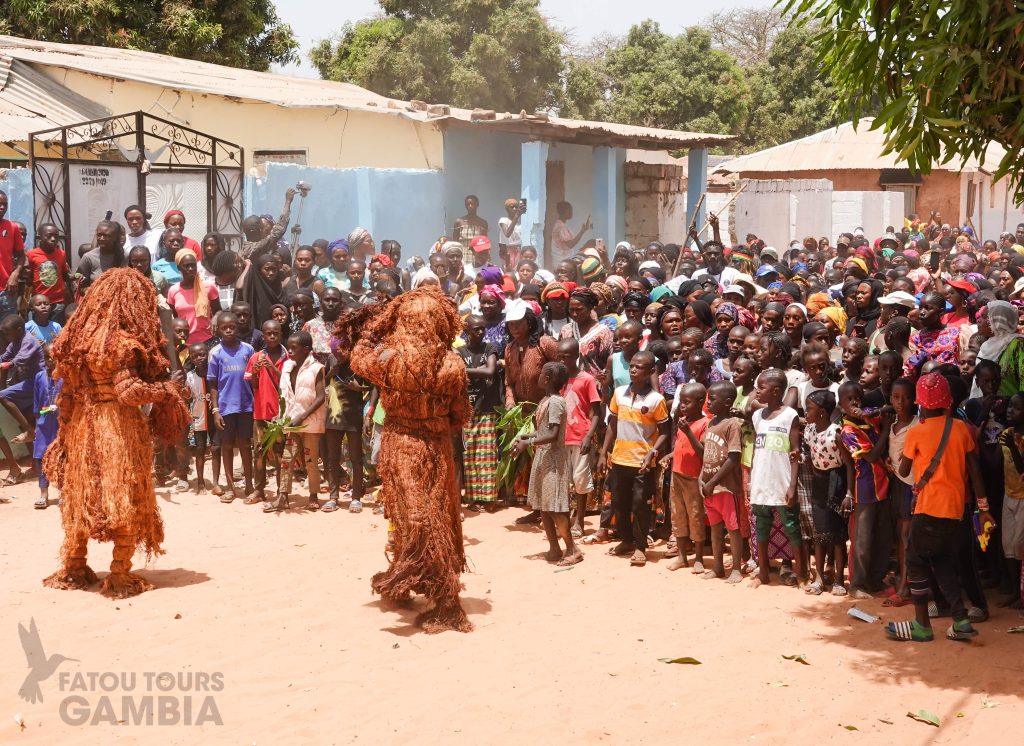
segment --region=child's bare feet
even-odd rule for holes
[[[576,551],[562,557],[556,564],[560,567],[565,567],[573,565],[583,561],[584,555],[577,548]]]
[[[743,579],[742,573],[737,569],[733,569],[730,573],[726,580],[727,584],[736,584],[740,583]]]
[[[702,562],[698,560],[693,563],[692,573],[696,575],[701,575],[705,572],[705,568]]]
[[[684,568],[689,567],[689,563],[685,555],[679,554],[675,558],[672,562],[667,568],[671,571],[675,571]]]
[[[215,483],[210,490],[211,494],[219,497],[224,495],[224,491],[222,487],[221,487],[219,483]]]
[[[207,486],[204,480],[200,479],[196,482],[195,495],[203,495],[207,493]]]
[[[756,588],[762,585],[770,585],[770,574],[763,574],[759,572],[756,576],[752,576],[750,584],[752,588]]]
[[[552,547],[544,554],[546,561],[551,562],[557,562],[563,558],[563,552],[561,548]]]
[[[622,557],[627,556],[633,553],[635,549],[632,543],[623,541],[607,552],[614,556]]]

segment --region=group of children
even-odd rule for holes
[[[960,276],[924,275],[956,302],[936,327],[944,296],[910,292],[917,255],[846,238],[841,257],[831,246],[793,248],[786,260],[752,236],[725,267],[721,247],[709,242],[698,257],[685,248],[655,242],[641,251],[621,242],[613,258],[591,246],[550,272],[534,266],[515,278],[487,262],[486,246],[466,265],[458,245],[445,243],[411,275],[396,268],[399,249],[352,263],[344,240],[295,253],[295,275],[256,329],[254,307],[218,284],[224,309],[212,315],[211,340],[189,344],[190,324],[182,317],[172,323],[193,417],[181,443],[158,454],[157,471],[185,489],[194,462],[196,491],[282,511],[297,477],[306,479],[309,509],[337,510],[348,482],[350,512],[362,510],[368,438],[384,418],[373,390],[351,372],[332,332],[345,302],[351,309],[406,289],[433,285],[451,295],[464,315],[464,331],[455,346],[466,365],[472,416],[456,442],[465,501],[474,509],[523,494],[534,512],[518,522],[539,522],[550,545],[544,557],[565,567],[583,560],[582,545],[618,540],[609,553],[643,567],[656,543],[664,539],[668,568],[755,586],[771,583],[776,562],[779,580],[814,595],[881,597],[887,606],[915,605],[915,619],[887,629],[894,640],[932,640],[930,618],[949,614],[951,639],[967,639],[990,613],[981,582],[1002,584],[1020,606],[1021,557],[1024,553],[1024,394],[1000,395],[1003,368],[981,353],[982,334],[959,335],[969,317],[959,304]],[[14,314],[0,321],[7,344],[0,371],[17,375],[0,390],[0,402],[22,430],[15,442],[33,443],[40,456],[55,426],[56,383],[46,374],[44,346],[61,330],[58,321],[75,310],[68,294],[34,292],[27,324]],[[48,226],[41,226],[34,291],[71,282]],[[503,448],[498,443],[514,419],[502,406],[532,416],[534,425]],[[512,457],[521,468],[499,491],[498,474]],[[8,442],[0,438],[0,449],[13,465],[8,482],[21,478]],[[585,537],[587,512],[599,511],[598,529]],[[234,450],[240,451],[242,479],[235,483]],[[320,502],[321,464],[327,484],[327,502]],[[205,480],[206,459],[212,455],[212,485]],[[341,467],[347,449],[351,476]],[[257,256],[257,271],[272,269]]]

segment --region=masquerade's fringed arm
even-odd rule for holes
[[[114,381],[115,392],[120,402],[129,406],[137,406],[152,403],[153,407],[150,418],[150,425],[154,435],[164,442],[172,443],[178,440],[188,425],[190,414],[180,387],[169,381],[147,383],[142,380],[131,370],[122,370],[115,374]]]

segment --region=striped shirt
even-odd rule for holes
[[[629,384],[616,388],[608,409],[617,419],[616,437],[610,459],[611,464],[639,468],[657,441],[659,425],[668,421],[669,417],[666,401],[658,391],[652,389],[645,394],[639,395],[632,393]]]

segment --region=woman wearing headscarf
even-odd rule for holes
[[[506,303],[506,296],[499,284],[489,284],[483,286],[478,295],[479,301],[479,312],[485,323],[484,341],[494,347],[501,357],[508,343],[509,335],[505,321],[504,310]]]
[[[683,316],[684,328],[700,328],[704,335],[703,347],[714,355],[718,355],[718,341],[714,315],[711,309],[710,304],[703,300],[693,300],[683,310]]]
[[[253,328],[260,331],[264,322],[272,318],[272,308],[283,300],[282,282],[275,257],[271,254],[264,253],[257,256],[254,263],[254,267],[248,272],[242,288],[241,299],[250,305],[252,310]]]
[[[357,227],[350,232],[347,238],[350,257],[361,261],[366,261],[366,258],[374,252],[375,245],[372,236],[366,228],[361,227]]]
[[[188,344],[207,343],[213,336],[211,324],[212,317],[220,310],[219,295],[215,285],[204,286],[197,272],[197,258],[195,252],[187,248],[182,248],[177,253],[175,259],[182,279],[169,289],[167,299],[177,316],[185,320],[189,326]]]
[[[503,288],[505,278],[502,272],[498,267],[491,265],[485,265],[477,270],[476,274],[471,283],[456,294],[456,299],[461,299],[459,303],[459,311],[461,315],[474,314],[480,313],[480,293],[485,286],[492,286]],[[502,301],[507,299],[503,289]]]
[[[412,291],[427,285],[434,285],[440,288],[441,286],[440,280],[430,267],[425,266],[418,269],[413,276],[411,284]]]
[[[604,373],[608,358],[612,353],[614,346],[614,335],[608,327],[597,322],[595,311],[598,305],[598,296],[589,288],[578,287],[570,294],[568,310],[571,321],[561,329],[560,339],[574,338],[579,342],[580,352],[580,369],[597,378]]]
[[[570,323],[568,309],[570,293],[576,288],[575,282],[553,282],[546,285],[541,295],[541,301],[545,308],[544,314],[541,320],[543,333],[548,336],[558,338],[563,327]]]
[[[996,300],[988,303],[978,317],[978,330],[988,337],[982,344],[977,356],[978,360],[989,360],[999,365],[1001,375],[999,393],[1003,396],[1010,396],[1021,391],[1024,383],[1024,337],[1018,331],[1018,309],[1009,302]],[[971,398],[982,396],[975,380],[971,394]]]
[[[618,329],[619,323],[618,315],[615,311],[617,306],[612,288],[607,284],[603,282],[595,282],[590,285],[591,290],[598,298],[598,305],[596,309],[599,323],[604,325],[614,332]]]
[[[808,320],[808,310],[802,303],[796,302],[792,302],[786,306],[783,316],[783,329],[789,337],[793,349],[799,349],[803,341],[803,329]]]
[[[848,320],[845,330],[846,336],[861,338],[867,341],[873,334],[878,324],[878,320],[881,314],[881,308],[878,299],[882,291],[882,282],[875,280],[864,280],[858,284],[854,294],[854,301],[856,312],[854,316]]]
[[[942,315],[942,323],[949,326],[963,327],[972,324],[973,320],[968,303],[968,298],[976,292],[977,288],[965,279],[951,279],[944,281],[937,279],[936,284],[936,290],[944,295],[952,310]]]

